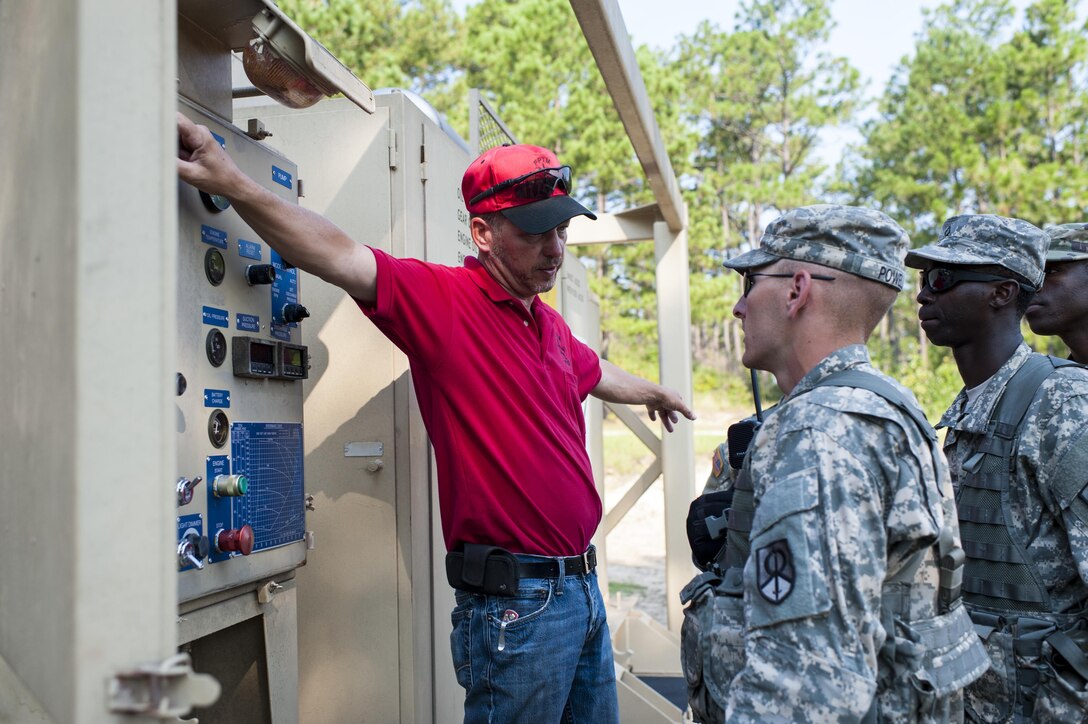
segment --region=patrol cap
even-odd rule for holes
[[[850,206],[823,204],[796,208],[786,212],[770,223],[761,238],[759,247],[726,261],[722,264],[741,273],[784,259],[815,263],[886,284],[899,291],[903,289],[905,274],[903,263],[904,254],[909,245],[909,238],[904,230],[889,217],[880,211]]]
[[[1073,223],[1046,227],[1043,232],[1050,238],[1050,246],[1045,260],[1054,262],[1073,261],[1088,259],[1088,223]]]
[[[908,252],[906,258],[907,267],[923,269],[935,264],[963,265],[996,265],[1020,275],[1037,289],[1042,285],[1044,274],[1043,269],[1049,241],[1048,237],[1041,229],[1024,220],[993,215],[960,215],[949,218],[944,222],[937,242]]]

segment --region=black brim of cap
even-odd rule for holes
[[[525,205],[503,209],[500,212],[511,222],[524,232],[531,234],[539,234],[549,231],[575,216],[584,215],[596,221],[597,216],[568,195],[559,195]]]

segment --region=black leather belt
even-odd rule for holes
[[[560,576],[560,560],[563,564],[563,575],[580,575],[591,572],[597,565],[595,546],[591,545],[582,555],[561,558],[539,557],[534,556],[535,560],[528,560],[518,559],[518,571],[521,578],[552,578]]]

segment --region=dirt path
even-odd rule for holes
[[[633,596],[639,597],[635,607],[666,626],[664,499],[662,483],[659,479],[643,495],[606,539],[610,595],[619,593],[626,600]],[[698,418],[693,424],[696,438],[695,489],[698,494],[710,473],[712,451],[718,443],[724,441],[728,425],[751,413],[744,409],[697,409]],[[616,474],[609,458],[609,449],[606,440],[606,509],[611,508],[638,477],[646,465],[639,465],[635,472],[622,475]],[[621,424],[613,418],[605,426],[606,436],[620,434]],[[655,423],[650,429],[658,429]]]

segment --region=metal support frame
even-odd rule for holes
[[[680,391],[689,402],[692,398],[690,343],[690,308],[686,230],[687,213],[620,10],[616,0],[571,0],[571,5],[655,197],[656,205],[612,215],[603,214],[593,228],[583,219],[572,220],[569,243],[612,243],[654,239],[657,276],[660,383]],[[677,593],[694,571],[690,561],[685,528],[686,509],[694,495],[694,448],[692,427],[684,423],[660,440],[660,452],[640,434],[643,441],[659,458],[606,517],[606,526],[613,527],[656,478],[654,466],[659,465],[665,488],[666,581],[669,629],[678,632],[683,616]]]
[[[590,243],[628,243],[653,239],[654,243],[658,305],[659,377],[661,384],[677,390],[688,400],[692,399],[689,268],[686,231],[673,232],[654,207],[644,207],[617,214],[601,214],[598,223],[580,219],[572,220],[570,231],[571,245]],[[605,406],[631,429],[655,457],[639,478],[606,513],[603,526],[606,534],[617,525],[659,476],[663,481],[665,498],[666,588],[669,629],[678,634],[683,616],[678,593],[694,573],[686,533],[686,513],[691,500],[695,497],[694,462],[694,434],[690,424],[681,424],[671,433],[659,437],[627,406],[609,403]]]
[[[686,226],[687,215],[678,184],[669,159],[618,3],[614,0],[571,0],[571,5],[637,156],[643,168],[662,215],[671,230],[678,232]]]
[[[661,384],[679,391],[687,401],[692,401],[689,268],[689,260],[686,231],[673,232],[665,222],[653,224],[656,266],[659,359]],[[686,533],[686,518],[689,505],[695,494],[694,467],[694,436],[691,424],[682,424],[662,439],[662,462],[665,497],[666,583],[669,629],[678,633],[684,616],[678,593],[695,572],[691,559]]]

